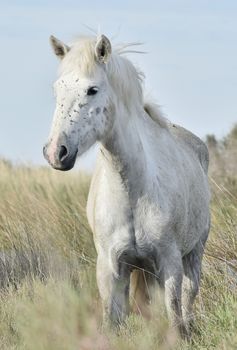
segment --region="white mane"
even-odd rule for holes
[[[132,46],[139,45],[139,43],[131,43],[113,48],[109,62],[105,66],[105,68],[109,82],[118,96],[122,99],[126,107],[131,111],[139,103],[140,106],[142,100],[146,113],[158,124],[162,127],[166,127],[166,119],[163,117],[161,112],[156,104],[149,102],[144,103],[144,98],[142,85],[145,75],[132,64],[130,60],[123,56],[123,54],[132,53],[139,53],[140,51],[130,49]],[[68,73],[74,71],[79,71],[84,74],[91,76],[98,65],[95,55],[96,36],[92,37],[84,37],[80,37],[73,42],[69,51],[62,61],[60,67],[60,73]]]

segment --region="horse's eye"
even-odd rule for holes
[[[98,88],[96,87],[90,87],[87,91],[87,95],[90,95],[88,96],[93,95],[94,95],[98,92]]]

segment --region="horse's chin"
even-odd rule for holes
[[[75,162],[74,164],[67,166],[62,166],[60,165],[61,166],[54,165],[50,165],[54,168],[53,169],[61,171],[67,171],[71,170],[74,166]]]

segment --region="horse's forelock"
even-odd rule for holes
[[[60,74],[67,73],[73,71],[79,71],[86,75],[91,75],[96,67],[96,59],[94,50],[95,48],[96,38],[90,37],[80,37],[71,44],[71,49],[62,61],[60,67]]]

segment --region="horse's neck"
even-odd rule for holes
[[[142,191],[147,181],[149,175],[148,172],[149,168],[147,150],[148,152],[147,145],[149,145],[149,140],[146,138],[148,133],[146,132],[148,127],[149,126],[144,117],[144,112],[142,108],[137,114],[130,116],[125,113],[122,115],[117,114],[115,119],[114,126],[110,134],[104,142],[102,143],[101,150],[104,160],[111,171],[115,172],[119,174],[129,193],[134,196],[137,191]]]

